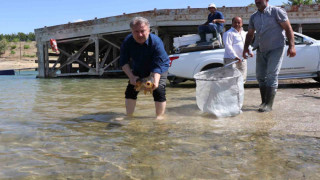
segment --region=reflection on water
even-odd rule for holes
[[[251,107],[245,107],[249,116],[243,114],[233,118],[217,119],[209,115],[200,113],[195,103],[195,87],[167,88],[168,104],[166,119],[160,122],[154,119],[154,104],[151,96],[141,94],[138,101],[135,118],[123,118],[125,110],[123,96],[127,80],[123,79],[36,79],[34,74],[11,77],[0,77],[0,85],[1,89],[0,100],[0,178],[27,179],[129,179],[281,179],[318,179],[320,175],[320,142],[319,138],[287,134],[270,131],[276,124],[276,118],[250,111]]]

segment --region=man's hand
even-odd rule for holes
[[[294,57],[296,54],[294,39],[294,34],[290,23],[288,19],[287,21],[280,23],[280,26],[285,30],[287,39],[288,39],[289,45],[288,51],[287,52],[287,56],[292,57]]]
[[[287,51],[287,56],[292,57],[294,57],[296,55],[296,51],[295,47],[289,47]]]
[[[153,73],[154,81],[153,87],[152,90],[154,90],[158,88],[159,86],[160,76],[162,76],[158,73]]]
[[[140,78],[137,76],[131,76],[129,77],[130,83],[130,84],[135,85],[136,85],[136,81]]]
[[[134,75],[131,70],[129,64],[124,64],[126,65],[122,66],[122,69],[128,77],[130,82],[130,84],[135,85],[136,85],[136,81],[140,78],[139,77]]]
[[[159,82],[154,82],[152,89],[153,90],[157,89],[159,86]]]
[[[241,58],[237,57],[234,59],[239,61],[236,63],[241,63],[242,62]]]
[[[250,55],[251,57],[253,56],[252,52],[249,51],[249,46],[253,40],[255,29],[248,29],[248,32],[246,36],[244,48],[243,53],[243,58],[246,59],[249,57],[246,55]]]
[[[251,53],[250,53],[248,48],[244,48],[243,53],[243,58],[246,59],[249,57],[247,56],[248,54],[251,55],[251,54],[254,55]],[[252,57],[253,56],[251,56],[251,57]]]
[[[247,49],[244,49],[243,54],[243,58],[246,59],[248,58],[248,54],[251,58],[252,57],[255,55],[251,52],[250,51],[247,47]]]

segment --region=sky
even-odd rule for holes
[[[154,8],[161,9],[175,9],[186,8],[189,6],[192,8],[206,8],[211,3],[215,3],[218,8],[223,6],[230,7],[237,7],[246,6],[254,2],[254,0],[158,0],[160,1],[152,0],[0,0],[1,7],[0,12],[0,34],[9,34],[21,32],[25,33],[34,32],[34,29],[42,28],[45,26],[51,26],[80,21],[91,20],[96,17],[101,18],[120,15],[124,13],[128,14],[137,12],[153,10]],[[288,0],[269,0],[269,5],[281,5]]]

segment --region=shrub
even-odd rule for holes
[[[36,55],[33,55],[23,54],[23,57],[27,57],[32,58],[36,57]]]
[[[6,39],[2,39],[0,42],[0,54],[4,54],[6,49],[7,49],[8,43]]]
[[[12,45],[11,48],[12,49],[16,49],[17,46],[16,45]]]
[[[11,41],[16,43],[20,41],[20,39],[19,38],[15,38]]]
[[[16,53],[15,51],[11,50],[10,54],[12,54],[12,55]]]
[[[24,49],[29,49],[31,47],[28,45],[24,45]]]

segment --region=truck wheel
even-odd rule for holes
[[[320,83],[320,70],[318,73],[318,77],[313,78],[314,80]]]
[[[320,83],[320,77],[316,77],[312,79],[314,79],[314,80]]]
[[[170,86],[173,87],[182,82],[185,82],[186,80],[187,79],[178,78],[174,78],[170,80],[169,79]]]

